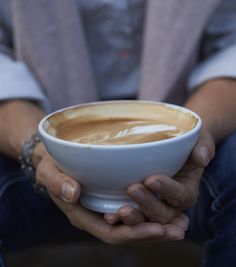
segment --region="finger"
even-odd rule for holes
[[[135,202],[139,205],[140,209],[147,219],[152,222],[157,222],[161,224],[165,224],[175,217],[180,211],[172,207],[163,201],[159,199],[149,190],[142,184],[132,184],[128,189],[128,193]]]
[[[147,222],[141,223],[134,226],[123,225],[110,225],[106,223],[101,214],[95,213],[84,208],[79,203],[75,204],[66,203],[62,201],[58,198],[51,196],[53,200],[62,210],[65,213],[72,224],[73,225],[78,228],[86,231],[104,242],[111,244],[134,244],[147,242],[160,241],[167,238],[163,237],[165,234],[164,227],[157,223],[153,223]]]
[[[165,234],[162,239],[162,241],[166,241],[183,240],[185,236],[185,231],[181,228],[171,223],[169,224],[163,225],[164,231],[165,229]]]
[[[199,188],[199,184],[202,173],[202,169],[197,168],[197,170],[191,171],[186,171],[186,173],[184,169],[174,179],[170,177],[162,175],[154,175],[147,178],[144,183],[147,188],[154,193],[159,195],[170,205],[181,210],[183,210],[192,207],[195,203],[197,199],[198,195]],[[186,168],[190,168],[187,165]]]
[[[203,131],[205,132],[202,132],[196,144],[193,149],[191,156],[192,161],[198,166],[203,168],[206,167],[214,156],[215,154],[215,144],[214,140],[212,136],[208,131]]]
[[[174,218],[171,222],[171,224],[178,226],[180,228],[184,231],[186,231],[188,228],[189,222],[189,218],[183,213],[181,213],[178,217]]]
[[[132,207],[127,205],[120,208],[116,214],[104,214],[104,218],[108,224],[115,224],[121,221],[125,224],[128,225],[134,225],[145,221],[145,217],[144,216],[141,212],[136,209]]]
[[[115,224],[119,222],[120,220],[120,216],[117,214],[104,214],[104,218],[107,223],[110,224]]]
[[[118,226],[117,228],[110,231],[112,240],[116,240],[116,244],[134,244],[147,243],[151,243],[161,241],[163,240],[161,239],[165,239],[165,232],[163,226],[157,223],[145,222],[133,226],[123,225]]]
[[[145,221],[145,217],[144,216],[141,212],[136,209],[132,207],[127,205],[122,207],[118,210],[118,214],[120,219],[124,224],[132,226],[133,225],[135,225],[141,223]]]
[[[73,203],[69,203],[62,200],[54,195],[49,194],[51,195],[50,196],[54,202],[65,214],[73,226],[82,230],[84,230],[94,235],[94,237],[97,231],[98,235],[102,228],[100,224],[104,224],[110,227],[110,225],[106,223],[103,217],[103,213],[97,213],[89,210],[83,207],[79,202]]]
[[[189,221],[188,217],[183,213],[182,213],[179,215],[168,223],[169,224],[163,225],[163,227],[165,230],[165,234],[163,237],[163,241],[168,241],[172,240],[172,241],[176,240],[180,240],[184,239],[185,235],[185,231],[186,231],[188,227]]]
[[[62,199],[67,202],[74,203],[78,200],[80,193],[80,186],[78,182],[72,178],[66,175],[58,169],[53,159],[52,160],[49,156],[44,160],[43,160],[38,164],[36,172],[36,178],[38,183],[44,185],[50,193]]]

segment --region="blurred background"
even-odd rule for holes
[[[97,242],[87,242],[59,244],[52,244],[48,246],[33,248],[18,252],[10,253],[7,256],[7,261],[10,267],[76,267],[80,266],[85,267],[101,266],[106,267],[110,266],[115,267],[142,267],[146,266],[177,267],[201,267],[202,249],[199,245],[186,241],[178,241],[176,242],[164,242],[159,244],[155,244],[143,246],[112,246]]]

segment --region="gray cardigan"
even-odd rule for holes
[[[9,1],[1,0],[0,5],[0,52],[4,55],[10,56],[14,59],[8,58],[8,63],[0,64],[0,98],[5,99],[11,96],[9,90],[15,90],[11,97],[24,97],[44,100],[45,95],[53,109],[84,102],[98,100],[98,95],[91,68],[86,43],[83,32],[80,15],[73,0],[39,0],[35,1],[25,0],[11,0],[9,5]],[[221,76],[235,77],[235,69],[230,63],[224,70],[220,69],[223,54],[228,60],[227,62],[232,62],[232,53],[236,54],[236,48],[233,46],[207,58],[207,62],[202,62],[200,67],[193,69],[198,59],[198,51],[201,39],[209,20],[219,7],[221,0],[200,0],[196,1],[182,0],[147,0],[147,4],[144,43],[142,57],[141,80],[138,98],[172,102],[182,104],[188,95],[186,88],[186,80],[192,72],[191,87],[196,87],[203,81]],[[10,11],[12,24],[10,25],[6,23],[7,11]],[[214,62],[214,71],[209,71],[209,63]],[[15,67],[13,73],[6,70],[11,67],[13,62]],[[236,1],[225,0],[224,2],[231,2],[231,11]],[[4,78],[8,85],[8,92],[4,87]],[[231,44],[233,45],[235,40],[231,39]],[[205,64],[208,69],[205,73]]]

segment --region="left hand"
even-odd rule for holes
[[[122,223],[120,224],[111,225],[105,221],[102,214],[91,211],[85,208],[79,203],[69,203],[64,201],[58,197],[54,195],[50,195],[52,199],[55,203],[63,212],[67,217],[72,225],[78,229],[85,231],[102,241],[109,244],[140,244],[157,242],[166,241],[182,240],[185,236],[185,232],[188,226],[188,220],[187,215],[181,214],[172,220],[167,224],[163,225],[157,223],[151,222],[143,222],[133,226],[126,225]]]
[[[199,138],[188,160],[184,166],[174,178],[163,175],[154,175],[145,179],[144,183],[134,184],[130,186],[127,190],[128,193],[131,197],[140,207],[140,212],[130,206],[125,206],[119,209],[116,214],[105,214],[104,217],[107,222],[111,224],[121,221],[125,224],[130,225],[134,225],[146,221],[159,223],[163,225],[166,224],[178,216],[183,211],[193,206],[197,200],[200,180],[202,176],[204,169],[209,163],[214,156],[215,150],[215,144],[212,135],[206,130],[202,130]],[[160,197],[156,197],[157,193]]]

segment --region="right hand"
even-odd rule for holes
[[[68,203],[76,203],[80,195],[81,188],[79,182],[73,178],[68,176],[61,171],[57,165],[55,161],[47,152],[43,144],[41,143],[36,146],[35,151],[33,158],[33,163],[36,168],[36,179],[37,183],[44,186],[47,190],[49,194],[61,199]]]

